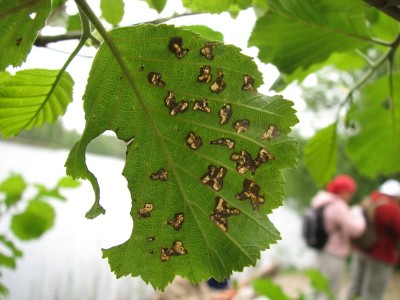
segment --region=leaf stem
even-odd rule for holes
[[[128,67],[124,61],[121,55],[114,42],[107,32],[105,28],[98,18],[92,10],[85,0],[75,0],[75,1],[79,8],[84,14],[101,36],[102,37],[120,66],[125,75],[126,75],[129,82],[136,95],[140,95],[141,94],[138,86],[133,76]]]

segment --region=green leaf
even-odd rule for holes
[[[71,177],[66,176],[61,178],[60,179],[56,186],[57,190],[59,188],[76,188],[80,186],[81,184],[80,182],[71,178]]]
[[[252,284],[254,289],[257,294],[259,295],[268,297],[268,299],[279,300],[289,300],[289,299],[285,294],[280,286],[274,283],[269,279],[257,279],[252,282]]]
[[[218,41],[223,42],[224,37],[222,33],[218,31],[216,31],[206,26],[200,25],[192,25],[188,26],[181,26],[186,29],[191,30],[198,33],[203,36],[203,37],[213,41]]]
[[[101,0],[100,2],[100,6],[102,13],[103,18],[109,23],[112,25],[117,26],[121,21],[124,15],[124,4],[123,0]]]
[[[334,123],[318,131],[309,141],[304,149],[304,162],[312,177],[315,183],[321,186],[328,182],[336,172],[337,154],[337,146],[336,123]]]
[[[67,25],[66,27],[68,32],[74,31],[78,31],[82,30],[80,15],[78,14],[74,14],[76,15],[72,15],[68,16]]]
[[[308,269],[304,271],[304,273],[310,280],[311,285],[316,292],[318,292],[326,294],[330,300],[333,300],[333,295],[331,291],[329,286],[329,282],[325,276],[318,270],[314,269]]]
[[[4,235],[0,235],[0,243],[4,246],[10,250],[13,255],[13,257],[22,257],[23,253],[15,246],[13,242],[7,239]]]
[[[252,0],[223,0],[215,1],[193,0],[183,0],[182,2],[183,6],[189,9],[193,12],[202,12],[217,13],[221,13],[227,11],[232,12],[236,14],[238,8],[245,9],[252,6]]]
[[[336,11],[337,7],[332,7],[328,1],[308,1],[286,0],[270,1],[270,9],[262,18],[258,19],[249,40],[249,46],[255,46],[260,49],[259,58],[266,63],[273,63],[282,73],[291,74],[298,70],[306,71],[314,64],[324,62],[332,53],[350,51],[365,46],[369,38],[365,23],[365,15],[358,10],[350,10]]]
[[[11,222],[11,229],[18,238],[22,240],[29,240],[39,238],[44,232],[48,230],[53,226],[55,217],[55,211],[51,205],[42,201],[36,200],[29,202],[28,206],[24,212],[13,216]]]
[[[36,189],[37,188],[38,192],[34,199],[39,200],[47,197],[54,198],[65,201],[66,199],[67,198],[60,193],[60,188],[75,188],[79,186],[80,186],[80,182],[74,180],[70,177],[62,177],[58,182],[56,186],[56,187],[50,189],[45,186],[41,184],[35,184]]]
[[[9,295],[9,291],[1,282],[0,284],[0,295],[8,296]]]
[[[17,174],[12,174],[0,184],[0,193],[4,193],[5,195],[4,201],[7,207],[9,207],[21,200],[22,195],[25,190],[27,186],[26,182],[25,181],[21,175]]]
[[[42,126],[45,122],[52,123],[60,116],[64,114],[68,105],[72,100],[72,89],[74,82],[70,75],[66,72],[61,74],[59,70],[31,69],[17,72],[13,77],[6,72],[0,77],[0,132],[4,139],[16,135],[23,130],[31,130],[34,126],[38,127]]]
[[[148,4],[150,8],[154,9],[159,13],[161,13],[165,7],[167,0],[145,0]]]
[[[389,95],[389,77],[385,76],[367,85],[362,89],[360,98],[354,102],[347,115],[347,119],[355,124],[356,129],[361,128],[349,140],[346,146],[346,152],[361,174],[373,178],[384,175],[389,176],[400,171],[400,158],[398,154],[400,151],[400,134],[398,126],[398,121],[400,117],[400,86],[395,83],[400,81],[400,74],[396,73],[393,77],[393,104],[390,106]]]
[[[207,40],[190,31],[165,25],[144,25],[111,30],[110,35],[116,49],[113,55],[105,44],[101,46],[93,63],[84,97],[86,126],[82,137],[72,148],[66,163],[67,174],[75,178],[89,179],[95,191],[95,203],[89,214],[89,218],[105,212],[99,203],[100,191],[96,177],[88,169],[85,162],[85,153],[88,143],[107,130],[113,130],[119,139],[127,142],[126,162],[123,173],[127,180],[132,199],[131,215],[134,222],[134,229],[129,239],[123,244],[103,250],[103,257],[108,258],[111,268],[118,277],[127,275],[140,276],[156,288],[163,289],[178,274],[197,283],[212,276],[218,280],[228,277],[234,271],[256,263],[261,251],[268,248],[281,237],[266,215],[282,204],[284,193],[284,180],[279,169],[294,167],[298,156],[298,143],[286,135],[298,121],[292,103],[280,96],[268,97],[257,93],[256,88],[262,84],[262,78],[253,60],[241,53],[239,48],[219,43],[209,44]],[[210,66],[212,78],[207,82],[198,81],[205,66]],[[254,78],[253,88],[243,89],[245,74]],[[257,167],[255,161],[261,150],[260,156],[274,155]],[[200,54],[202,48],[212,47],[212,60]],[[239,120],[249,120],[248,130],[241,132],[232,126],[238,122],[247,128],[247,122]],[[256,168],[254,174],[238,162]],[[220,116],[228,114],[233,113],[224,123]],[[244,199],[243,189],[254,202]],[[225,212],[225,218],[217,214],[219,209]],[[245,154],[244,150],[252,156],[245,158]]]
[[[6,255],[0,252],[0,266],[3,266],[7,268],[14,269],[15,269],[16,265],[16,262],[14,257]]]
[[[30,51],[37,36],[38,31],[44,27],[46,19],[50,13],[51,9],[51,0],[45,0],[31,1],[23,0],[15,0],[11,1],[1,1],[0,10],[0,72],[5,70],[7,66],[11,65],[15,67],[20,65],[25,61],[26,57]]]

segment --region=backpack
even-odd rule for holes
[[[308,246],[315,249],[320,250],[324,247],[328,239],[328,235],[325,229],[323,216],[324,206],[317,208],[310,208],[304,213],[302,221],[302,235],[305,241]]]
[[[365,199],[363,207],[363,213],[366,223],[366,227],[361,236],[351,239],[351,244],[355,247],[362,250],[368,250],[376,244],[378,240],[378,235],[375,228],[374,222],[375,212],[376,208],[387,203],[386,199],[381,199],[377,201],[373,202],[369,199]]]

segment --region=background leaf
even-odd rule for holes
[[[334,123],[318,131],[308,142],[304,150],[304,163],[310,172],[314,182],[321,186],[325,184],[336,172],[337,156],[337,146],[336,123]]]
[[[25,190],[27,186],[26,182],[25,181],[21,175],[17,174],[13,174],[0,183],[0,194],[4,192],[4,202],[7,208],[8,207],[9,207],[21,200],[22,195]]]
[[[68,105],[72,100],[72,89],[74,82],[70,75],[66,71],[62,74],[57,70],[32,69],[19,71],[13,76],[5,72],[0,78],[0,132],[4,139],[18,134],[20,131],[32,129],[34,126],[38,127],[42,126],[45,122],[52,123],[60,116],[64,114]]]
[[[55,217],[55,213],[53,207],[49,204],[42,201],[36,200],[34,201],[30,201],[26,209],[23,213],[16,214],[12,217],[11,226],[12,231],[19,239],[24,240],[29,240],[34,239],[40,237],[42,234],[53,226]]]
[[[100,6],[102,13],[103,18],[109,23],[115,26],[117,26],[121,21],[124,15],[124,4],[123,0],[101,0],[100,2]]]
[[[188,26],[181,26],[186,29],[191,30],[198,33],[204,37],[212,41],[218,41],[223,42],[224,37],[222,33],[218,31],[216,31],[207,26],[199,25],[192,25]]]
[[[149,7],[154,9],[159,13],[161,13],[165,7],[167,0],[144,0],[148,3]]]
[[[260,49],[259,57],[263,62],[275,64],[282,73],[291,74],[298,69],[311,73],[313,69],[307,70],[314,64],[324,62],[332,53],[347,51],[365,46],[369,36],[366,29],[364,14],[358,10],[339,10],[328,1],[315,1],[275,0],[270,2],[270,8],[264,16],[258,19],[249,40],[249,46],[255,46]]]
[[[7,66],[11,65],[15,67],[21,65],[30,51],[37,36],[38,31],[43,28],[46,19],[50,13],[51,7],[51,0],[45,0],[29,1],[23,0],[15,0],[11,1],[2,1],[0,7],[0,71],[4,71]]]
[[[400,140],[399,128],[395,125],[400,117],[400,86],[395,83],[400,81],[400,73],[393,76],[393,103],[391,106],[389,98],[388,82],[389,78],[386,76],[367,85],[361,91],[361,95],[359,100],[354,102],[348,113],[347,118],[350,122],[354,123],[356,127],[356,133],[349,140],[346,146],[346,152],[361,174],[372,178],[382,175],[389,175],[393,173],[400,172]]]
[[[117,277],[128,275],[139,276],[161,290],[178,274],[197,283],[212,276],[218,280],[229,277],[232,272],[242,270],[244,266],[254,265],[260,253],[281,237],[266,215],[282,204],[284,193],[284,180],[279,169],[294,167],[298,156],[298,144],[287,135],[298,121],[291,103],[280,96],[268,97],[256,93],[256,88],[263,83],[261,75],[252,59],[240,53],[240,49],[218,43],[210,45],[207,40],[189,31],[171,26],[143,25],[112,30],[110,34],[118,50],[112,54],[107,46],[102,45],[95,58],[84,97],[86,127],[82,137],[73,147],[66,163],[67,175],[90,179],[95,191],[96,201],[89,213],[90,218],[103,212],[99,200],[99,189],[96,178],[87,168],[85,161],[85,150],[89,142],[108,129],[114,131],[118,138],[127,142],[126,162],[123,173],[127,180],[132,199],[131,215],[134,221],[134,229],[131,236],[125,243],[103,251]],[[245,151],[250,154],[253,165],[261,149],[274,156],[262,164],[254,171],[238,172],[238,166],[231,157]],[[219,227],[209,217],[215,213],[218,197],[224,198],[229,209],[237,208],[240,213],[219,220]],[[199,82],[198,78],[206,66],[210,66],[212,78],[209,82]],[[233,114],[226,122],[221,122],[219,114],[229,104]],[[247,119],[250,123],[249,129],[241,132],[234,129],[234,124]],[[245,74],[255,79],[251,89],[243,90]],[[186,101],[189,109],[170,114],[180,101]],[[213,141],[228,139],[235,142],[233,149]],[[213,60],[200,53],[207,45],[212,48]],[[181,242],[185,250],[178,255],[171,249]],[[202,142],[188,142],[189,132],[202,139]],[[168,171],[166,180],[156,179],[161,169]],[[244,189],[253,200],[240,201]],[[179,37],[182,41],[178,48],[168,46]],[[216,93],[210,88],[224,84],[225,88]],[[183,214],[183,224],[175,222],[178,214]],[[170,254],[168,261],[162,259],[162,251]],[[275,126],[272,134],[266,138],[266,130]],[[115,61],[119,54],[124,70]],[[211,171],[214,165],[218,170],[219,177]],[[195,109],[204,104],[206,100],[207,108]],[[171,106],[171,91],[175,99]],[[218,70],[224,75],[218,78]]]
[[[252,284],[254,289],[258,295],[266,296],[268,299],[281,300],[289,300],[289,299],[285,294],[282,289],[279,285],[275,284],[269,279],[257,279],[252,282]]]

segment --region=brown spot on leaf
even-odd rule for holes
[[[202,183],[203,183],[210,186],[210,187],[216,191],[219,191],[223,186],[223,179],[225,176],[227,171],[226,168],[222,167],[219,168],[213,165],[209,165],[208,168],[208,172],[204,175],[201,178]]]
[[[244,200],[249,199],[251,202],[254,211],[259,209],[259,205],[264,203],[265,201],[264,197],[259,195],[260,191],[260,186],[253,181],[246,178],[243,183],[243,189],[240,193],[235,196],[239,200]]]

